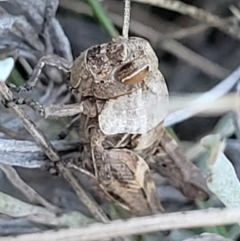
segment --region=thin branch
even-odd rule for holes
[[[203,23],[205,23],[212,27],[216,27],[217,28],[223,32],[231,36],[236,39],[240,40],[240,34],[239,29],[236,25],[228,23],[225,22],[225,19],[223,19],[217,16],[207,12],[203,10],[188,4],[186,4],[180,1],[174,0],[135,0],[133,1],[137,2],[154,5],[155,6],[160,7],[180,13],[186,15]]]
[[[105,240],[116,237],[148,233],[162,230],[166,230],[186,228],[193,228],[220,225],[225,225],[238,223],[240,220],[240,208],[226,208],[222,209],[213,209],[192,211],[171,213],[137,218],[133,218],[126,220],[117,220],[107,224],[92,224],[85,228],[61,230],[57,231],[49,231],[42,233],[38,233],[25,235],[21,235],[16,237],[6,237],[0,238],[0,241],[49,241],[47,240],[56,241],[86,241]]]

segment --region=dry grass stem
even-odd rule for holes
[[[56,241],[84,241],[105,240],[116,237],[133,235],[164,230],[188,228],[205,227],[210,226],[234,224],[240,222],[240,208],[225,208],[223,209],[213,209],[192,211],[171,213],[145,217],[128,219],[129,220],[119,220],[106,224],[93,224],[83,228],[54,231],[48,231],[43,233],[39,233],[24,235],[13,237],[0,238],[0,241],[49,241],[47,240]]]

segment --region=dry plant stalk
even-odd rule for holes
[[[201,210],[163,214],[146,217],[133,218],[126,220],[117,220],[107,224],[92,224],[87,227],[76,229],[71,229],[55,231],[47,231],[43,233],[39,233],[23,235],[20,235],[16,237],[6,237],[0,238],[0,241],[50,241],[85,241],[106,240],[111,238],[142,234],[164,230],[187,228],[194,228],[212,226],[234,224],[240,222],[240,208],[226,208],[222,209],[214,208],[216,209]]]

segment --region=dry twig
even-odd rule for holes
[[[84,241],[105,240],[116,237],[133,235],[137,234],[141,234],[163,230],[186,228],[206,227],[209,226],[233,224],[240,221],[240,208],[225,208],[223,209],[213,209],[182,212],[171,213],[139,218],[134,218],[126,220],[117,220],[107,224],[92,224],[85,228],[62,230],[56,232],[49,231],[42,233],[38,233],[26,235],[22,235],[15,237],[0,238],[0,241],[49,241],[47,240],[56,241]]]

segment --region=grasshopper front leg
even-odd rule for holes
[[[90,130],[90,135],[92,154],[92,158],[95,166],[94,168],[96,177],[102,187],[108,194],[111,198],[113,200],[136,216],[144,216],[164,212],[164,210],[157,196],[156,188],[151,176],[149,168],[146,162],[138,155],[131,150],[123,149],[104,149],[102,143],[105,137],[97,127]]]
[[[33,110],[41,116],[45,118],[53,117],[65,117],[74,116],[81,113],[85,114],[91,117],[95,117],[97,114],[97,107],[93,104],[92,104],[91,100],[87,100],[83,101],[80,103],[71,104],[57,105],[52,105],[44,106],[39,104],[33,100],[32,99],[15,97],[14,99],[10,101],[5,102],[7,101],[2,102],[3,104],[6,108],[10,107],[12,103],[20,105],[26,105],[33,109]]]
[[[17,87],[14,85],[10,83],[8,83],[8,87],[13,91],[18,92],[24,91],[28,91],[35,87],[38,81],[43,69],[46,65],[58,68],[60,70],[66,73],[66,74],[69,73],[72,66],[72,63],[61,57],[53,54],[52,55],[48,55],[44,56],[39,60],[37,64],[34,68],[32,73],[29,79],[24,86]]]

